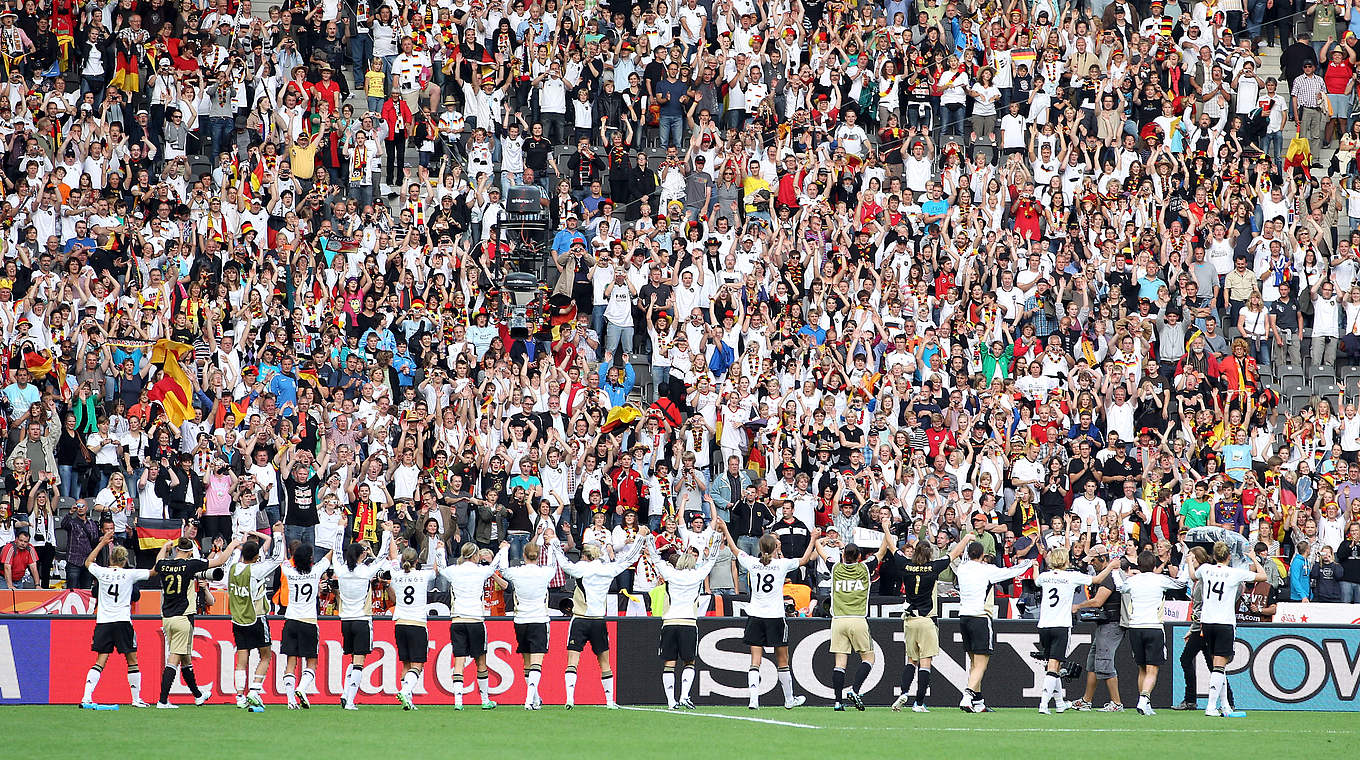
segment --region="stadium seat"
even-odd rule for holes
[[[1313,396],[1305,391],[1296,394],[1292,393],[1289,396],[1289,408],[1292,413],[1296,413],[1310,404]]]
[[[1338,385],[1335,377],[1328,373],[1314,373],[1311,379],[1310,388],[1315,395],[1328,397],[1335,396],[1338,391]]]
[[[1300,388],[1307,388],[1307,382],[1304,374],[1284,374],[1276,377],[1274,384],[1278,390],[1283,394],[1289,389]]]
[[[1340,380],[1341,385],[1348,389],[1360,386],[1360,367],[1354,366],[1341,367]]]

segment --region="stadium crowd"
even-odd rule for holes
[[[1188,530],[1211,527],[1270,558],[1267,585],[1244,595],[1242,614],[1268,617],[1277,599],[1360,602],[1360,280],[1360,188],[1354,187],[1360,131],[1352,119],[1360,8],[1330,1],[1087,2],[642,0],[631,6],[580,0],[288,4],[41,0],[0,14],[3,268],[0,284],[5,450],[0,506],[0,565],[13,588],[91,585],[85,562],[106,522],[144,568],[156,551],[137,537],[145,521],[180,520],[205,551],[281,521],[288,539],[333,551],[395,531],[427,558],[509,542],[512,562],[532,543],[624,550],[645,523],[661,542],[713,541],[716,516],[749,554],[768,530],[797,558],[819,528],[828,547],[873,541],[886,518],[899,549],[876,574],[875,592],[891,596],[912,543],[929,540],[941,556],[972,531],[1003,566],[1064,546],[1076,567],[1092,556],[1154,550],[1164,573],[1179,564]],[[708,591],[747,591],[732,556],[714,564]],[[642,555],[621,586],[642,595],[659,582],[652,560]],[[526,316],[506,278],[519,269],[542,282]],[[547,222],[542,238],[528,236],[511,196]],[[825,588],[829,565],[815,559],[799,578]],[[1034,596],[1032,571],[1002,595]]]

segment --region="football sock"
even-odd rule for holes
[[[89,703],[93,702],[93,695],[99,681],[102,670],[101,666],[95,665],[87,672],[82,703]]]

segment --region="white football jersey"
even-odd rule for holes
[[[1078,588],[1092,583],[1094,577],[1084,573],[1068,570],[1055,571],[1051,570],[1039,575],[1036,581],[1041,590],[1040,614],[1038,628],[1067,628],[1072,626],[1072,610],[1075,593]]]
[[[388,567],[388,562],[380,560],[357,564],[354,570],[350,570],[345,562],[340,564],[334,569],[337,583],[338,609],[338,616],[343,620],[369,619],[372,615],[371,590],[371,582],[375,575]]]
[[[1250,570],[1228,566],[1207,564],[1199,567],[1196,572],[1200,584],[1202,605],[1199,620],[1203,624],[1217,624],[1236,625],[1236,603],[1241,584],[1253,580],[1256,574]]]
[[[747,615],[751,617],[764,618],[785,618],[785,612],[783,588],[787,574],[798,568],[800,562],[795,559],[780,558],[772,559],[768,565],[762,564],[759,558],[741,552],[737,554],[738,561],[748,574],[751,598],[747,608]]]
[[[329,555],[319,561],[306,573],[300,572],[290,563],[284,563],[281,567],[284,576],[288,582],[288,605],[286,610],[285,619],[309,622],[315,622],[318,616],[318,606],[320,586],[322,577],[330,565]]]
[[[490,564],[484,565],[474,562],[463,562],[443,568],[438,572],[450,583],[452,598],[452,617],[459,618],[482,619],[486,613],[485,600],[486,582],[500,568],[508,553],[502,552],[497,554],[497,560]]]
[[[397,567],[391,571],[391,588],[395,598],[395,602],[392,617],[395,622],[400,622],[424,625],[428,615],[427,595],[428,587],[435,577],[436,572],[435,568],[424,568],[418,567],[406,572]]]
[[[1126,577],[1118,586],[1126,612],[1127,628],[1160,628],[1163,624],[1164,596],[1166,591],[1185,587],[1185,581],[1176,579],[1158,573],[1146,572]]]
[[[96,623],[127,622],[131,620],[131,607],[133,590],[137,582],[149,578],[150,570],[106,567],[95,564],[89,568],[91,574],[99,581],[96,616]]]

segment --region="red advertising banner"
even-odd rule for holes
[[[81,589],[32,589],[28,590],[12,590],[0,596],[0,614],[51,615],[94,615],[96,606],[89,590]],[[138,601],[133,603],[132,614],[137,615],[156,615],[160,614],[161,592],[156,590],[142,590]],[[204,614],[228,615],[227,597],[223,590],[214,590],[214,601]]]
[[[50,651],[49,704],[75,704],[81,700],[85,676],[95,656],[89,650],[94,623],[90,618],[50,618]],[[194,645],[195,674],[201,688],[212,688],[211,704],[235,703],[235,652],[229,618],[200,618],[196,621]],[[522,704],[526,695],[522,657],[515,652],[513,620],[487,620],[489,687],[493,701],[504,704]],[[374,651],[367,657],[357,703],[394,703],[403,671],[397,659],[391,620],[374,620]],[[422,684],[416,689],[416,705],[454,703],[454,660],[446,621],[430,621],[430,649]],[[338,704],[348,660],[341,653],[339,620],[321,620],[315,695],[308,696],[316,704]],[[164,659],[160,620],[155,618],[134,619],[143,681],[142,700],[156,702]],[[550,650],[545,658],[539,692],[543,703],[553,705],[565,703],[566,644],[569,620],[550,622]],[[109,659],[94,698],[99,702],[124,704],[130,701],[124,659],[115,655]],[[597,657],[586,651],[578,664],[577,705],[604,704]],[[284,660],[277,650],[283,620],[270,619],[275,655],[265,687],[265,704],[281,704],[286,700],[282,690]],[[465,702],[477,702],[475,664],[468,663],[464,676]],[[182,683],[176,685],[171,701],[184,702],[190,697]],[[615,622],[607,623],[612,643],[617,641]],[[611,668],[616,669],[615,650],[610,648]]]

